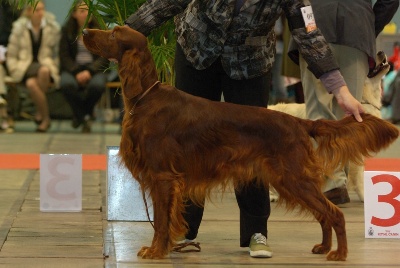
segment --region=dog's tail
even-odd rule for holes
[[[324,165],[324,170],[325,174],[331,174],[337,167],[341,167],[350,161],[363,166],[363,157],[369,157],[387,147],[399,137],[399,129],[391,123],[369,114],[362,114],[363,122],[357,122],[353,116],[348,116],[341,120],[325,120],[323,119],[314,121],[298,119],[308,132],[310,136],[314,138],[318,145],[316,152],[318,158],[323,159]]]

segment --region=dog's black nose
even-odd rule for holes
[[[83,29],[82,32],[83,35],[87,35],[88,34],[88,30],[87,29]]]

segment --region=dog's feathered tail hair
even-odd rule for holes
[[[314,138],[318,145],[316,152],[317,157],[324,160],[324,174],[330,174],[338,167],[342,167],[350,161],[363,166],[364,157],[370,157],[374,154],[387,147],[399,137],[399,129],[391,123],[369,114],[362,114],[363,122],[357,122],[353,116],[348,116],[341,120],[325,120],[323,119],[314,121],[308,120],[304,120],[298,119],[308,132],[310,136]]]

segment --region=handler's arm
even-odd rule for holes
[[[125,24],[147,36],[155,28],[159,26],[174,16],[182,12],[192,0],[148,0],[134,13],[128,17],[128,18],[125,22]]]

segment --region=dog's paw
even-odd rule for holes
[[[165,257],[165,254],[160,253],[152,247],[143,246],[139,251],[137,254],[137,256],[141,257],[144,259],[160,259]]]
[[[327,256],[327,260],[332,261],[345,261],[347,257],[347,254],[345,253],[339,253],[339,251],[335,251],[337,250],[329,252]]]
[[[137,256],[142,257],[144,256],[149,248],[150,247],[144,246],[138,251]]]
[[[329,252],[331,248],[322,244],[317,244],[313,247],[312,252],[312,253],[317,254],[325,254]]]

